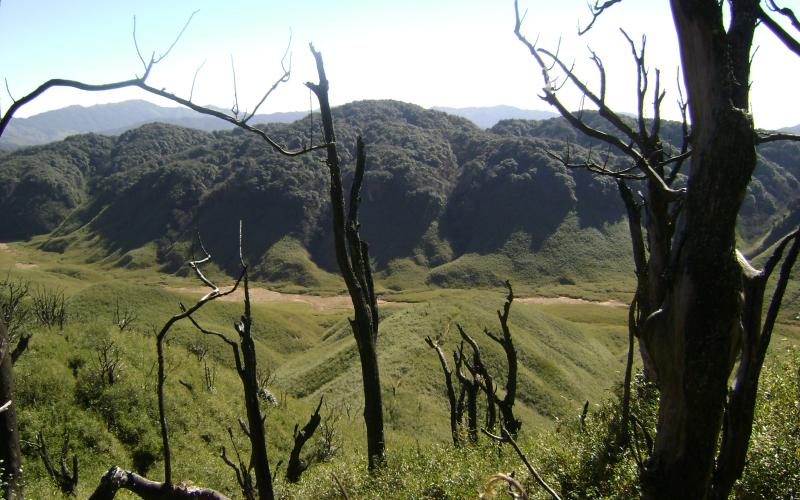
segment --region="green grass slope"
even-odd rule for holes
[[[460,341],[456,326],[460,323],[481,345],[485,362],[500,386],[505,382],[505,358],[502,350],[482,333],[484,327],[494,331],[499,329],[494,309],[502,306],[504,296],[499,292],[455,292],[429,297],[426,301],[397,308],[386,307],[379,331],[378,344],[387,423],[395,439],[433,442],[447,440],[449,433],[443,375],[436,354],[424,342],[424,336],[438,337],[446,353],[455,349]],[[520,361],[519,384],[519,411],[525,426],[537,428],[574,411],[586,398],[593,399],[612,387],[619,378],[626,341],[623,324],[625,315],[624,310],[592,305],[582,306],[590,320],[582,323],[579,316],[567,321],[546,311],[546,306],[517,304],[512,307],[510,323]],[[278,371],[278,377],[290,395],[313,401],[323,394],[330,399],[351,401],[354,406],[363,405],[357,349],[348,328],[343,321],[326,332],[319,344],[283,364]]]

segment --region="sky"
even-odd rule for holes
[[[139,0],[135,2],[99,0],[0,0],[0,78],[5,78],[10,94],[18,99],[49,78],[68,78],[94,84],[130,79],[144,72],[132,39],[134,15],[138,44],[145,58],[166,51],[193,11],[198,11],[174,49],[152,72],[147,83],[188,98],[196,70],[200,67],[193,93],[193,102],[230,108],[234,101],[232,59],[240,110],[251,109],[281,73],[280,59],[289,45],[293,76],[260,108],[260,113],[309,110],[311,97],[303,82],[317,79],[309,42],[322,52],[330,84],[330,95],[333,105],[364,99],[394,99],[427,106],[465,107],[504,104],[527,109],[550,109],[538,96],[543,85],[541,74],[525,47],[513,35],[513,0]],[[577,27],[591,20],[585,0],[520,0],[521,10],[528,11],[522,31],[541,47],[556,50],[592,85],[598,85],[597,73],[589,59],[589,46],[603,59],[608,75],[608,103],[620,112],[634,112],[636,76],[630,49],[619,29],[623,28],[635,41],[647,34],[647,61],[652,75],[657,67],[668,93],[661,112],[668,118],[677,118],[678,48],[667,0],[626,0],[605,14],[587,35],[577,37]],[[800,61],[763,28],[758,29],[753,67],[751,107],[758,127],[775,128],[800,124],[800,99],[794,98],[800,75]],[[130,99],[148,99],[162,105],[173,105],[136,89],[99,93],[54,89],[22,108],[17,116],[23,117],[75,104],[86,105]],[[558,94],[575,110],[581,105],[578,94],[566,87]],[[4,111],[12,101],[5,89],[0,88],[0,105]]]

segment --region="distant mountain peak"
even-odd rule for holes
[[[556,117],[556,113],[549,111],[523,109],[508,105],[497,105],[495,106],[473,107],[444,107],[436,106],[431,109],[467,118],[481,128],[487,129],[492,127],[502,120],[511,119],[541,120]]]
[[[75,105],[34,115],[28,118],[14,118],[0,140],[0,147],[7,149],[17,147],[43,144],[63,139],[71,135],[85,133],[96,133],[106,135],[117,135],[147,123],[160,122],[207,131],[229,129],[234,126],[213,117],[202,115],[183,107],[166,107],[140,99],[87,106]],[[306,112],[280,112],[276,113],[256,115],[250,123],[289,123],[305,116]]]

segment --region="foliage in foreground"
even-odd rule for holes
[[[370,478],[358,457],[350,456],[313,468],[299,485],[283,488],[280,493],[287,498],[342,498],[340,484],[351,498],[397,498],[418,499],[475,498],[485,493],[489,477],[498,472],[516,471],[516,476],[532,498],[549,498],[527,473],[510,447],[501,447],[484,439],[480,444],[457,449],[445,444],[422,448],[410,446],[389,453],[386,468]],[[558,423],[555,429],[537,436],[525,436],[520,440],[523,450],[548,483],[565,499],[606,498],[635,498],[639,496],[637,455],[647,458],[647,439],[642,429],[653,435],[658,396],[657,389],[637,376],[632,399],[632,412],[641,424],[632,438],[642,453],[637,454],[635,446],[620,448],[617,443],[620,414],[617,399],[612,398],[590,408],[585,416]],[[762,387],[756,410],[756,421],[744,476],[737,484],[734,491],[735,498],[796,498],[800,490],[800,349],[792,347],[780,351],[776,350],[762,377]],[[504,498],[503,488],[497,488],[495,494]]]

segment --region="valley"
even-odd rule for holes
[[[63,328],[35,326],[28,349],[15,365],[22,437],[30,443],[39,430],[54,444],[67,431],[87,482],[79,485],[79,497],[87,496],[98,477],[114,463],[157,477],[162,464],[154,393],[155,333],[168,319],[207,292],[185,263],[199,254],[198,234],[213,258],[203,271],[219,288],[231,287],[238,268],[237,220],[244,222],[243,251],[252,273],[253,334],[264,386],[275,399],[264,403],[271,456],[286,460],[292,445],[292,427],[303,422],[323,398],[323,418],[334,430],[336,451],[309,470],[312,477],[329,482],[331,470],[355,483],[365,454],[362,391],[357,347],[347,322],[353,306],[334,264],[325,175],[319,155],[287,160],[236,130],[207,132],[154,122],[113,136],[89,134],[0,154],[0,242],[0,270],[7,283],[28,284],[32,296],[45,290],[63,293],[69,318]],[[362,198],[362,235],[370,245],[381,324],[377,340],[390,461],[424,469],[417,460],[465,460],[454,466],[472,492],[493,472],[514,465],[514,456],[490,450],[444,453],[450,435],[442,369],[424,337],[435,338],[448,355],[460,345],[459,325],[481,344],[482,354],[498,384],[504,380],[504,351],[481,332],[499,330],[497,313],[505,298],[504,280],[511,280],[515,294],[509,321],[519,359],[517,412],[527,446],[548,446],[561,429],[576,425],[584,402],[599,416],[622,382],[628,345],[628,306],[636,286],[627,224],[615,183],[560,164],[547,151],[591,154],[596,145],[578,135],[561,120],[506,120],[485,131],[458,117],[394,101],[363,101],[336,108],[339,140],[351,161],[355,134],[365,134],[369,161]],[[237,484],[218,456],[222,447],[244,447],[244,437],[227,433],[244,411],[233,358],[226,344],[180,321],[167,338],[168,412],[173,431],[176,474],[237,496]],[[764,147],[739,220],[738,233],[744,249],[758,264],[800,215],[797,145]],[[781,354],[800,342],[800,290],[796,273],[790,282],[770,349]],[[242,315],[242,291],[211,302],[195,316],[205,328],[235,337],[233,325]],[[45,498],[56,494],[33,448],[24,449],[30,498]],[[291,123],[265,125],[271,134],[290,145],[306,136],[312,115]],[[119,361],[116,382],[104,383],[102,374],[110,352]],[[282,485],[288,497],[303,498],[310,483],[294,487]],[[664,136],[678,140],[678,124],[664,123]],[[609,152],[607,162],[623,166],[624,160]],[[327,444],[314,441],[315,453]]]

